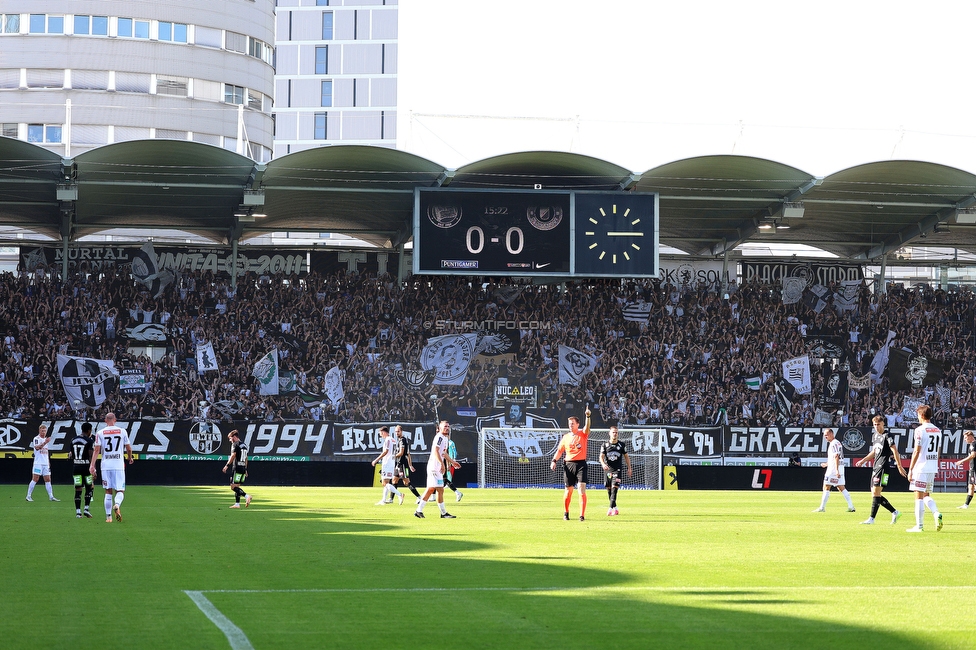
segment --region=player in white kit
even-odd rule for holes
[[[942,431],[931,422],[933,412],[929,405],[921,405],[916,409],[921,425],[914,430],[914,448],[908,471],[909,489],[915,493],[915,510],[916,526],[906,532],[919,533],[923,531],[924,512],[927,506],[934,516],[937,532],[943,528],[943,518],[930,494],[931,488],[939,468],[939,455],[942,437]]]
[[[404,500],[404,495],[395,486],[392,482],[395,474],[396,464],[396,442],[390,435],[389,426],[384,426],[379,429],[382,437],[381,454],[371,462],[373,466],[382,461],[381,468],[381,477],[383,489],[381,500],[375,505],[386,505],[393,502],[393,495],[398,496],[401,506]],[[389,500],[386,499],[389,493]]]
[[[123,447],[130,466],[134,461],[131,443],[125,428],[116,425],[116,417],[114,413],[107,413],[105,417],[105,426],[97,432],[90,467],[91,476],[96,476],[95,464],[100,452],[102,456],[101,471],[102,484],[105,490],[104,504],[106,513],[106,523],[112,523],[113,510],[116,521],[122,522],[120,507],[124,499],[125,483],[125,463],[123,457]]]
[[[845,473],[843,462],[843,444],[835,438],[833,429],[825,429],[824,438],[828,442],[827,457],[827,462],[820,465],[826,469],[823,487],[822,500],[820,506],[812,512],[824,512],[831,488],[837,488],[845,499],[848,506],[848,512],[855,512],[855,508],[849,493],[846,488]]]
[[[59,501],[53,494],[53,488],[51,482],[51,471],[49,450],[47,446],[51,440],[47,433],[48,427],[42,424],[38,430],[38,434],[32,441],[31,446],[34,452],[34,457],[32,471],[32,477],[28,487],[26,501],[33,502],[32,493],[37,483],[43,478],[50,501]]]
[[[456,469],[460,467],[459,463],[448,456],[447,451],[450,440],[451,425],[445,420],[441,420],[438,425],[438,430],[432,442],[431,451],[427,466],[427,488],[419,501],[414,515],[419,518],[425,518],[423,511],[429,496],[436,493],[438,506],[441,513],[441,518],[457,518],[447,512],[443,500],[445,482],[444,475],[448,469]]]

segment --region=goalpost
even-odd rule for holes
[[[502,487],[513,488],[564,487],[561,460],[554,473],[550,468],[551,459],[560,440],[568,429],[506,428],[484,428],[479,433],[479,487]],[[662,474],[663,456],[661,442],[662,430],[658,428],[619,428],[619,439],[625,443],[634,473],[628,478],[625,463],[622,475],[622,486],[631,489],[662,489]],[[600,447],[609,439],[609,429],[591,429],[587,448],[588,486],[603,486],[605,476],[599,460]]]

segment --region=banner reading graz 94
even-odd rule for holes
[[[128,430],[134,453],[141,459],[166,460],[203,460],[228,456],[231,448],[226,433],[237,428],[250,451],[248,456],[253,460],[326,460],[332,456],[330,422],[258,422],[208,423],[189,421],[163,421],[141,420],[117,422]],[[47,425],[52,438],[49,448],[54,458],[63,457],[67,454],[70,441],[80,430],[82,420],[7,420],[0,423],[0,457],[31,457],[30,443],[41,424]],[[97,423],[96,431],[105,425]]]

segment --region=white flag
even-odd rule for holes
[[[559,383],[578,386],[583,376],[593,371],[597,365],[598,359],[594,356],[587,354],[568,346],[559,345]]]
[[[634,322],[647,323],[654,305],[643,301],[627,303],[623,308],[623,318],[625,321]]]
[[[343,401],[344,397],[343,380],[344,376],[344,372],[340,370],[337,366],[333,366],[325,375],[325,392],[332,404],[337,405]]]
[[[147,287],[154,298],[158,298],[169,284],[174,283],[175,275],[172,271],[159,268],[157,258],[154,251],[152,242],[148,242],[134,255],[131,265],[131,271],[134,279]]]
[[[104,402],[108,394],[117,388],[119,374],[113,361],[69,356],[58,354],[57,361],[60,378],[67,397],[75,409],[87,407],[96,408]]]
[[[754,391],[759,391],[762,383],[761,378],[757,376],[758,377],[746,378],[745,383],[748,388]]]
[[[782,280],[782,301],[784,305],[795,304],[799,302],[808,283],[808,279],[804,277],[784,277]]]
[[[198,343],[196,350],[196,355],[197,369],[198,373],[203,373],[209,371],[218,371],[218,366],[214,352],[212,342]]]
[[[833,300],[834,305],[838,313],[842,314],[847,311],[852,310],[856,310],[858,305],[859,291],[863,283],[859,280],[853,281],[842,281],[839,291],[834,293]]]
[[[783,362],[783,376],[795,389],[798,394],[810,394],[812,389],[809,359],[806,355]]]
[[[279,395],[279,381],[278,358],[277,349],[275,348],[263,357],[255,364],[252,375],[258,379],[259,385],[259,394],[264,395]]]
[[[893,340],[896,336],[896,332],[889,330],[885,344],[875,356],[871,365],[870,373],[875,384],[880,384],[883,378],[884,372],[888,364],[891,345]]]
[[[466,377],[470,363],[476,353],[478,334],[465,334],[463,335],[448,335],[431,338],[420,354],[419,362],[422,369],[435,372],[435,377],[432,383],[439,385],[462,385]]]

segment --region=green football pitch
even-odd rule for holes
[[[39,485],[33,503],[24,502],[24,486],[0,485],[3,518],[2,575],[3,648],[508,648],[648,647],[663,648],[974,648],[976,642],[976,510],[957,510],[962,494],[936,494],[946,527],[937,533],[928,513],[924,534],[906,534],[914,519],[908,492],[887,495],[905,514],[895,526],[883,510],[874,526],[859,525],[869,512],[869,494],[854,492],[857,513],[848,513],[840,495],[832,495],[826,513],[810,513],[819,503],[819,493],[751,492],[624,491],[619,498],[620,517],[607,517],[607,495],[591,488],[586,522],[578,521],[578,494],[569,521],[563,521],[561,490],[468,490],[459,504],[448,491],[447,507],[458,519],[440,519],[436,503],[426,506],[427,519],[415,519],[412,495],[404,505],[375,506],[379,489],[249,487],[255,497],[250,509],[228,509],[234,497],[226,487],[130,487],[123,506],[124,522],[106,524],[100,489],[93,504],[94,520],[75,519],[70,486],[56,486],[61,503],[50,503]]]

